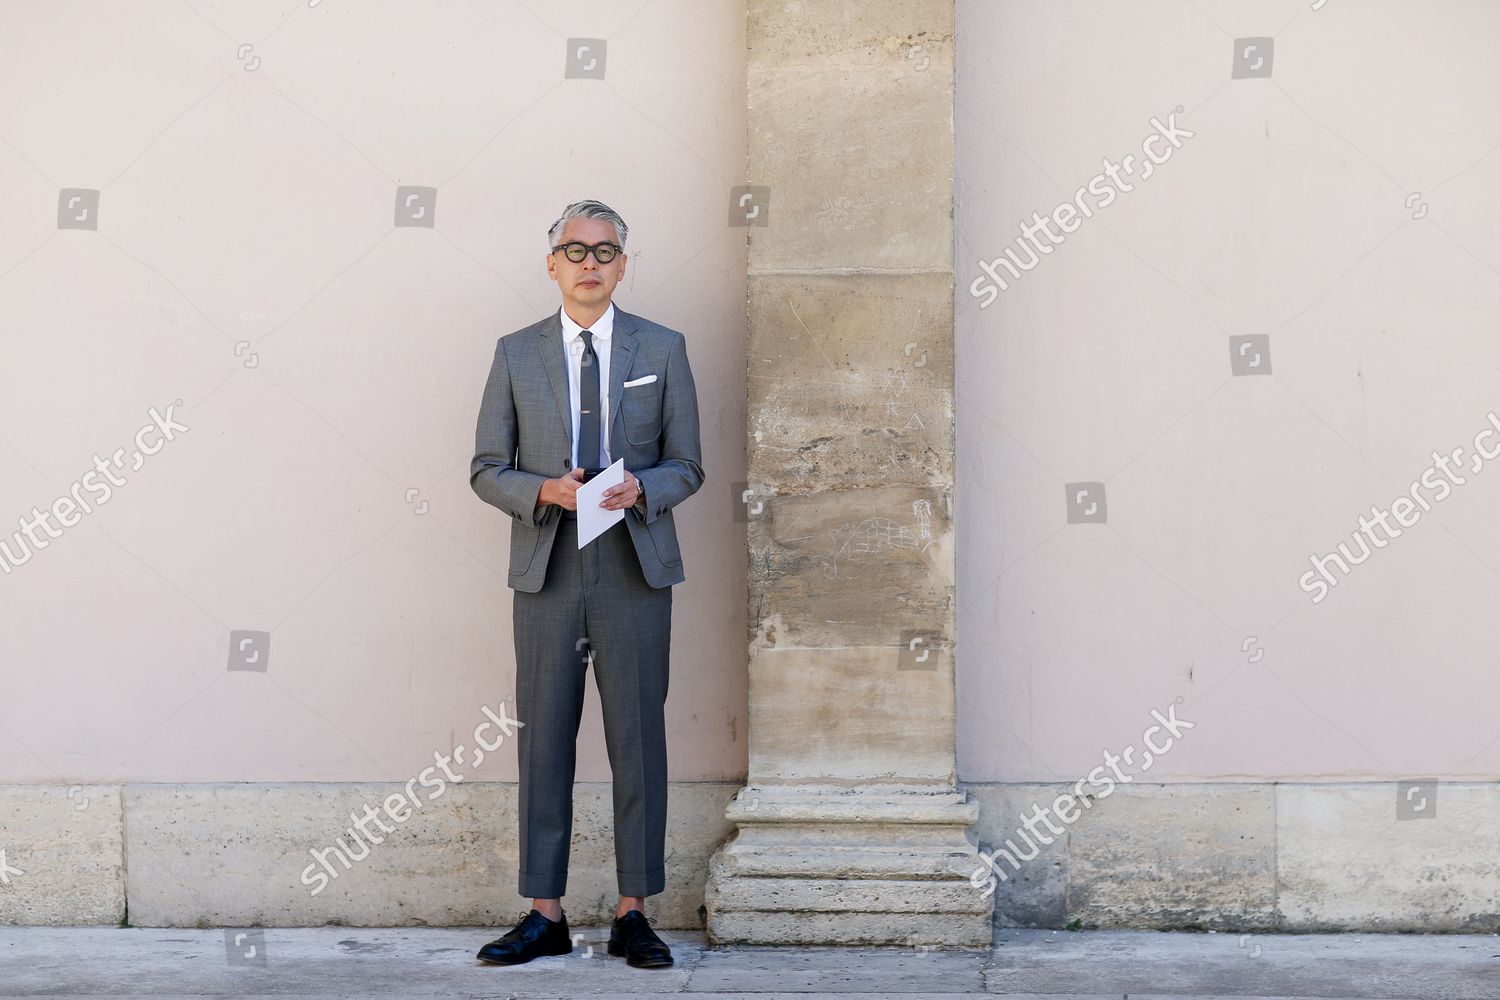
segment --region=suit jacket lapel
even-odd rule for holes
[[[553,393],[557,413],[561,419],[568,452],[571,453],[572,443],[570,400],[568,377],[565,366],[561,318],[555,311],[544,323],[538,334],[538,347]]]
[[[611,357],[608,402],[610,411],[609,450],[612,459],[618,459],[626,453],[615,429],[621,426],[620,403],[623,393],[623,384],[630,369],[632,357],[636,346],[636,338],[634,332],[636,325],[634,317],[616,307],[611,337]]]

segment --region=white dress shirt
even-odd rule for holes
[[[563,342],[569,382],[570,406],[572,417],[572,459],[574,467],[607,468],[612,462],[609,449],[610,403],[608,396],[610,383],[611,337],[615,309],[611,302],[606,310],[589,329],[598,364],[601,411],[597,416],[600,420],[600,455],[591,458],[578,456],[581,382],[581,361],[583,353],[582,328],[568,316],[565,307],[560,307],[560,316],[563,330]]]

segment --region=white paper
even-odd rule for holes
[[[578,548],[582,548],[610,527],[624,518],[624,509],[608,510],[599,506],[604,499],[603,493],[607,488],[623,484],[625,473],[622,457],[578,488],[576,495],[578,520],[577,524]]]

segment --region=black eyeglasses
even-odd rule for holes
[[[604,242],[590,246],[579,242],[572,242],[551,248],[554,253],[561,249],[569,261],[576,263],[582,263],[591,251],[596,261],[601,264],[606,264],[612,261],[617,253],[623,252],[620,247],[612,243]]]

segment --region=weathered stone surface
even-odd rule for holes
[[[313,859],[308,851],[334,845],[336,836],[359,852],[347,829],[366,803],[378,811],[399,785],[347,784],[129,786],[126,791],[131,921],[138,926],[301,926],[336,923],[354,926],[507,925],[528,905],[516,892],[517,844],[516,785],[489,782],[453,786],[399,825],[382,816],[394,832],[384,833],[372,821],[366,826],[384,841],[350,867],[328,854],[336,875],[315,897],[300,876]],[[653,899],[651,912],[662,927],[698,927],[708,856],[731,830],[722,810],[738,786],[718,783],[676,783],[670,786],[667,891]],[[566,909],[578,923],[607,921],[617,897],[612,835],[613,813],[608,783],[575,785],[574,835]]]
[[[994,891],[995,920],[998,927],[1064,928],[1068,922],[1067,905],[1068,873],[1068,836],[1066,832],[1050,845],[1041,845],[1037,857],[1015,869],[1001,856],[995,859],[1005,878],[996,877]],[[980,817],[971,832],[987,855],[1010,840],[1025,848],[1016,831],[1021,828],[1022,817],[1031,814],[1034,805],[1045,806],[1054,802],[1067,786],[1060,784],[965,784],[961,787],[980,805]]]
[[[1278,877],[1281,909],[1286,929],[1313,931],[1345,929],[1436,932],[1453,931],[1500,932],[1500,786],[1493,783],[1433,783],[1415,793],[1425,799],[1416,815],[1431,813],[1431,818],[1398,819],[1399,786],[1395,782],[1362,785],[1284,784],[1275,785]]]
[[[889,660],[894,664],[899,646],[917,631],[934,649],[948,649],[953,610],[951,491],[892,485],[886,488],[770,498],[749,522],[751,620],[756,648],[890,646]]]
[[[952,654],[938,647],[921,666],[933,665],[931,670],[901,668],[901,649],[894,644],[886,647],[753,649],[751,664],[751,717],[750,776],[755,781],[824,780],[872,781],[909,780],[950,781],[953,771]]]
[[[925,991],[946,995],[984,992],[981,968],[989,956],[987,951],[945,951],[909,945],[898,948],[870,949],[841,948],[793,949],[732,948],[705,951],[690,982],[690,991],[719,995],[742,991],[761,999],[778,990],[807,999],[809,995],[847,997],[865,994],[874,997],[904,996]]]
[[[721,910],[789,911],[806,913],[855,911],[877,914],[985,914],[988,910],[966,882],[885,878],[877,879],[727,878],[721,882],[716,902]]]
[[[967,881],[978,855],[965,833],[976,811],[954,788],[953,578],[952,4],[941,1],[818,4],[752,0],[747,11],[750,184],[770,186],[768,226],[750,225],[748,480],[760,506],[749,508],[751,785],[728,811],[740,832],[714,857],[705,901],[714,942],[891,945],[917,934],[922,945],[980,945],[989,939],[989,903]],[[911,784],[907,789],[871,787],[880,782]]]
[[[749,477],[759,492],[775,493],[897,484],[947,483],[952,481],[954,432],[952,276],[949,272],[911,274],[753,274],[749,281],[748,399],[750,423]]]
[[[57,925],[116,924],[125,917],[125,877],[119,785],[0,785],[0,851],[4,851],[4,880],[0,882],[0,924]]]
[[[424,802],[424,808],[387,834],[368,824],[383,843],[360,844],[348,832],[352,812],[361,816],[366,803],[379,812],[387,795],[402,791],[399,784],[143,785],[126,788],[132,924],[140,926],[306,926],[333,922],[355,926],[419,924],[497,924],[510,915],[516,864],[514,789],[490,782],[450,786],[437,801]],[[347,869],[336,853],[325,854],[336,874],[316,896],[317,883],[302,885],[303,870],[322,871],[309,852],[337,846],[339,836],[352,861]],[[368,845],[368,858],[353,860]]]
[[[729,806],[728,815],[740,832],[710,860],[710,882],[705,897],[712,941],[767,944],[861,944],[905,942],[922,945],[980,945],[990,934],[990,904],[968,881],[978,857],[964,832],[977,815],[977,807],[963,795],[942,786],[869,785],[846,787],[792,784],[750,786]]]
[[[716,943],[728,942],[756,945],[805,945],[811,942],[827,945],[859,946],[900,943],[912,947],[978,948],[986,945],[993,933],[990,914],[939,914],[925,916],[909,913],[757,911],[719,911],[711,925],[710,940]]]
[[[1086,927],[1187,928],[1249,930],[1276,926],[1276,805],[1271,785],[1206,784],[1150,785],[1118,785],[1108,797],[1096,799],[1069,828],[1068,913]]]
[[[749,228],[752,270],[862,267],[950,269],[952,256],[953,68],[953,4],[942,0],[889,0],[861,3],[799,3],[786,0],[751,0],[747,20],[747,82],[748,174],[751,183],[772,188],[769,226]]]

